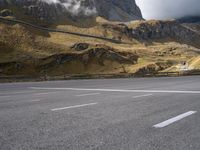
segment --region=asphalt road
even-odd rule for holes
[[[119,79],[80,80],[62,81],[18,83],[0,84],[0,149],[3,150],[200,150],[200,76],[189,77],[153,78]]]

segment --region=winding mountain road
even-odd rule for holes
[[[92,35],[79,33],[67,31],[56,29],[47,28],[32,24],[25,21],[14,19],[9,19],[4,17],[0,17],[0,21],[3,22],[7,22],[16,23],[27,26],[40,30],[49,32],[53,32],[67,34],[78,36],[85,37],[94,38],[104,40],[115,43],[124,43],[118,40],[108,38],[99,36]]]

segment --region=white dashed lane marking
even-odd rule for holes
[[[10,98],[10,96],[0,96],[0,98]]]
[[[51,109],[51,111],[56,111],[69,109],[74,108],[78,108],[83,107],[90,106],[98,104],[99,103],[90,103],[88,104],[84,104],[71,106],[66,107],[58,108]]]
[[[143,95],[133,96],[133,98],[138,98],[151,96],[154,94],[145,94],[147,95]]]
[[[158,124],[157,124],[152,127],[158,128],[162,128],[167,126],[184,118],[196,113],[196,111],[189,111],[185,113],[184,113],[173,118],[167,120]]]
[[[99,95],[101,93],[88,93],[86,94],[76,95],[77,97],[90,96],[95,95]]]
[[[38,102],[42,100],[40,99],[35,99],[33,100],[29,101],[31,102]]]
[[[58,93],[58,91],[56,92],[49,92],[39,93],[35,93],[35,95],[45,95]]]

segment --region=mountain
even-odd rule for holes
[[[96,0],[96,5],[97,11],[99,15],[100,16],[112,21],[125,21],[123,22],[135,20],[142,19],[142,15],[140,10],[138,6],[136,4],[135,0]]]
[[[142,19],[142,15],[140,10],[137,5],[136,6],[135,0],[0,0],[0,8],[5,8],[12,9],[15,13],[15,15],[19,15],[16,17],[21,17],[21,16],[23,12],[23,16],[31,16],[37,19],[47,21],[53,23],[57,22],[82,20],[90,18],[95,18],[96,16],[100,16],[106,19],[114,21],[129,21],[138,19]],[[21,11],[21,13],[16,12],[16,11]]]
[[[169,71],[175,71],[171,69],[171,66],[174,70],[178,64],[192,60],[200,60],[198,59],[200,52],[200,34],[192,29],[175,21],[158,21],[154,20],[150,21],[136,21],[128,23],[122,23],[107,21],[101,18],[96,19],[98,20],[96,26],[84,28],[70,25],[59,25],[54,29],[40,27],[26,23],[22,21],[5,18],[5,20],[0,19],[0,30],[1,34],[0,39],[0,75],[15,75],[38,76],[46,74],[50,76],[79,74],[83,75],[87,74],[102,74],[135,73],[139,75],[149,73],[153,73],[165,70],[169,68]],[[199,63],[195,64],[195,68],[200,68]]]
[[[181,24],[185,27],[189,29],[194,31],[196,33],[200,34],[200,16],[185,16],[187,17],[183,17],[176,20],[177,22]]]
[[[176,20],[180,23],[200,23],[200,16],[187,16],[185,17],[183,17]]]
[[[82,1],[78,0],[12,0],[0,0],[0,71],[0,76],[14,75],[31,76],[41,76],[45,75],[52,76],[62,76],[99,74],[108,74],[133,73],[140,75],[165,71],[180,71],[188,63],[189,69],[200,69],[200,28],[199,23],[187,23],[174,20],[158,21],[160,20],[142,20],[140,9],[135,4],[135,0],[86,0]]]

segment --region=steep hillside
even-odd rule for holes
[[[87,74],[130,73],[136,73],[140,74],[152,72],[158,72],[187,61],[193,58],[198,57],[200,52],[198,43],[200,39],[198,33],[185,27],[178,23],[173,21],[140,21],[132,22],[127,24],[115,22],[111,22],[101,18],[98,18],[95,26],[84,28],[71,25],[57,25],[55,29],[56,30],[64,32],[59,32],[48,30],[43,30],[27,25],[23,25],[18,23],[4,22],[6,21],[0,23],[0,75],[43,75],[44,73],[50,75],[77,74]],[[69,31],[77,34],[65,34]],[[78,34],[89,35],[93,36],[81,36]],[[196,38],[192,42],[192,38]]]
[[[163,40],[165,39],[179,42],[185,44],[192,45],[192,46],[200,48],[200,38],[199,29],[195,30],[189,27],[189,25],[187,25],[181,24],[175,21],[159,21],[154,20],[150,21],[139,21],[134,23],[130,23],[128,26],[132,29],[132,36],[140,40],[148,41],[155,40]]]
[[[190,70],[195,69],[200,69],[200,56],[196,57],[195,57],[188,61],[188,66]]]

